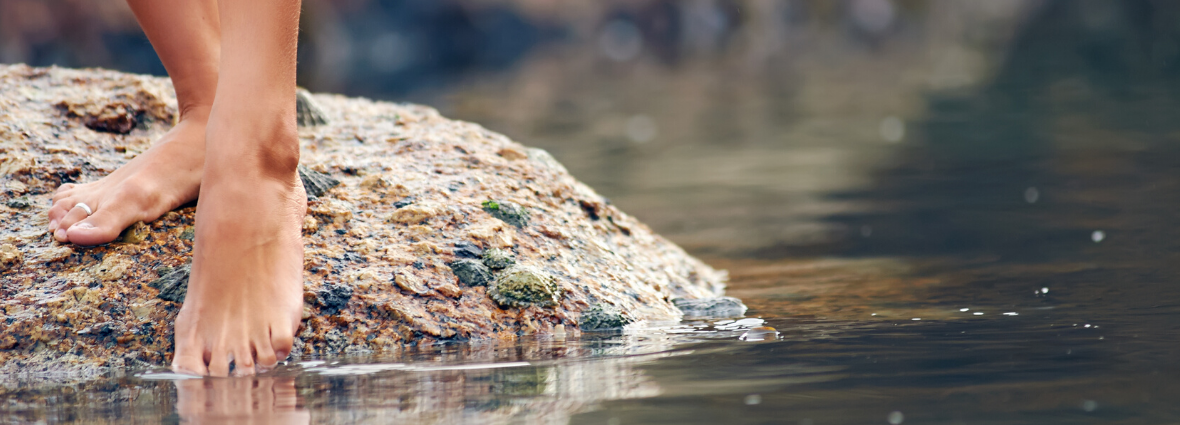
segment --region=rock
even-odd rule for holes
[[[423,284],[421,280],[411,274],[403,271],[397,274],[394,279],[396,284],[401,288],[416,295],[421,295],[427,293],[428,291]]]
[[[522,228],[528,225],[529,221],[529,212],[520,206],[511,202],[488,200],[481,204],[484,211],[501,220],[518,228]]]
[[[456,243],[453,252],[454,255],[459,258],[480,258],[485,252],[478,246],[470,242],[464,241]]]
[[[624,315],[616,308],[607,304],[597,303],[581,315],[579,322],[579,326],[582,330],[593,331],[620,329],[633,322],[633,321]]]
[[[610,304],[634,320],[676,320],[683,315],[669,300],[721,297],[724,276],[681,250],[580,183],[546,152],[525,147],[474,124],[445,119],[431,108],[326,95],[306,95],[332,120],[299,129],[304,183],[312,195],[304,232],[306,314],[299,328],[300,353],[330,356],[345,350],[378,352],[454,339],[510,339],[525,334],[576,328],[593,304]],[[63,183],[96,181],[117,169],[169,130],[177,110],[169,80],[107,71],[0,65],[0,194],[28,198],[28,208],[0,205],[0,302],[6,315],[0,326],[0,370],[101,371],[108,359],[132,357],[159,367],[169,364],[174,320],[185,295],[192,245],[195,207],[189,204],[129,230],[120,242],[87,248],[56,242],[45,233],[45,216],[53,190]],[[135,111],[133,127],[118,128],[118,119],[89,127],[86,117]],[[99,344],[92,335],[106,323],[117,324]],[[591,200],[601,220],[593,221],[578,200]],[[625,223],[631,235],[626,235],[608,221]]]
[[[345,307],[353,295],[353,289],[346,285],[340,285],[330,284],[325,286],[315,293],[315,299],[320,306],[323,313],[329,315],[335,314]]]
[[[159,290],[157,296],[158,298],[177,303],[183,303],[187,290],[188,281],[191,270],[191,264],[186,264],[178,268],[163,267],[158,270],[160,277],[148,284],[148,286]]]
[[[448,264],[459,281],[468,286],[486,286],[492,279],[492,274],[482,262],[468,259],[459,259]]]
[[[301,88],[297,90],[296,102],[297,124],[301,127],[308,127],[327,124],[328,121],[324,112],[315,101],[307,90]]]
[[[117,243],[137,244],[144,241],[150,233],[150,228],[141,221],[133,224],[124,230],[116,240]]]
[[[340,184],[340,181],[333,178],[329,175],[312,170],[304,166],[300,165],[297,170],[305,189],[308,199],[311,200],[322,195],[330,189]]]
[[[720,318],[737,317],[742,316],[746,312],[747,308],[739,299],[732,297],[708,297],[710,298],[690,299],[676,299],[672,302],[681,310],[686,318]]]
[[[95,276],[104,281],[116,281],[124,277],[131,267],[132,260],[128,256],[121,254],[111,254],[105,256],[100,264],[95,267],[93,271]]]
[[[554,277],[535,268],[523,266],[517,266],[503,272],[488,289],[488,295],[502,307],[526,307],[530,306],[551,307],[557,305],[561,294],[561,290]]]
[[[497,248],[491,248],[483,252],[482,256],[483,264],[493,270],[500,270],[508,268],[516,263],[515,259],[510,252]]]
[[[12,198],[6,201],[5,205],[11,208],[22,209],[30,207],[30,202],[26,196],[22,196],[20,197]]]
[[[23,258],[22,254],[17,247],[11,244],[0,244],[0,272],[6,271],[20,264]]]

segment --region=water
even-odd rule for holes
[[[362,423],[775,423],[1155,424],[1180,422],[1180,370],[1172,362],[1180,353],[1180,234],[1174,220],[1179,207],[1180,33],[1167,24],[1180,8],[1159,2],[939,2],[923,4],[859,1],[845,10],[818,2],[736,2],[743,7],[768,7],[735,24],[704,1],[609,15],[596,30],[532,50],[505,71],[476,72],[440,88],[405,95],[552,152],[571,172],[665,235],[732,276],[728,292],[749,304],[746,318],[695,320],[577,338],[555,335],[421,347],[390,358],[302,359],[258,378],[175,380],[164,371],[119,371],[109,378],[83,382],[5,381],[0,422],[112,422],[134,416],[144,423],[269,418],[279,422]],[[679,36],[653,31],[651,16],[684,16]],[[777,329],[761,342],[746,333],[760,325]],[[635,34],[647,37],[636,52]]]

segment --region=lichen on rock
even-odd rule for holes
[[[529,212],[521,206],[511,202],[504,201],[486,200],[481,205],[483,210],[495,217],[518,228],[522,228],[528,225],[529,221]]]
[[[488,295],[502,307],[526,307],[530,306],[551,307],[557,305],[562,292],[555,278],[551,275],[534,267],[522,266],[515,266],[503,272],[488,289]]]
[[[601,303],[597,303],[583,313],[579,321],[579,326],[582,330],[593,331],[612,330],[621,329],[634,321],[629,318],[613,306]]]
[[[515,259],[511,253],[505,250],[497,248],[491,248],[482,252],[482,260],[484,265],[493,270],[503,270],[516,264]]]
[[[459,259],[448,264],[455,276],[464,284],[468,286],[486,286],[492,279],[492,274],[482,262],[469,259]]]

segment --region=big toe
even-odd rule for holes
[[[78,245],[87,246],[98,245],[110,242],[117,238],[126,225],[115,208],[105,208],[97,211],[92,215],[74,224],[67,229],[67,237],[70,242]]]

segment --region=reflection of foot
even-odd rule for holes
[[[54,204],[47,214],[50,221],[49,230],[59,242],[69,242],[81,245],[95,245],[111,242],[128,226],[137,221],[152,221],[169,211],[197,197],[204,158],[204,144],[205,126],[208,115],[207,111],[185,113],[184,118],[149,149],[109,175],[95,182],[83,184],[63,184],[53,196]],[[74,208],[79,203],[83,203],[92,209],[93,214],[88,217],[84,207]]]
[[[302,290],[303,254],[301,226],[306,207],[306,196],[297,172],[298,144],[292,109],[288,120],[283,113],[267,114],[256,111],[235,111],[224,115],[230,120],[219,120],[217,110],[211,118],[207,133],[208,147],[196,217],[196,233],[191,274],[186,297],[175,323],[176,350],[172,365],[179,372],[227,376],[233,361],[235,375],[254,374],[256,365],[270,367],[289,354],[302,311]]]
[[[253,377],[251,378],[217,379],[191,379],[175,381],[177,389],[176,411],[185,423],[245,423],[306,424],[310,422],[310,416],[308,412],[299,408],[294,378]]]

